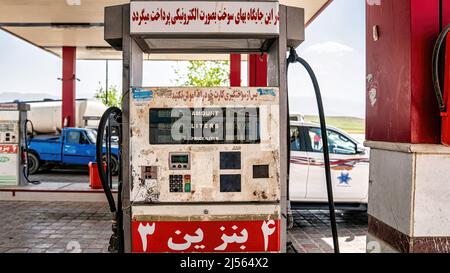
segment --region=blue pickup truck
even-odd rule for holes
[[[29,147],[29,170],[31,175],[42,169],[50,169],[57,165],[62,165],[71,166],[75,165],[87,166],[91,162],[96,162],[96,146],[97,132],[91,129],[75,128],[64,128],[61,133],[61,135],[53,136],[35,136],[29,140],[28,149]],[[112,143],[111,152],[111,170],[114,175],[118,173],[119,164],[118,163],[119,153],[117,144]],[[104,146],[104,154],[106,150]]]

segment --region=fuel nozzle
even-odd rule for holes
[[[297,61],[299,57],[296,51],[293,47],[291,47],[289,52],[289,56],[287,60],[289,64],[290,63],[294,63],[297,62]]]

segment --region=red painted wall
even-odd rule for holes
[[[442,23],[442,27],[444,27],[449,24],[450,24],[450,0],[441,0],[441,5]]]
[[[367,35],[366,39],[367,55],[367,107],[366,136],[368,140],[379,141],[413,143],[439,143],[440,135],[440,117],[432,87],[431,74],[431,58],[434,43],[439,33],[440,27],[440,0],[382,0],[380,5],[372,5],[366,4],[367,17],[366,22]],[[373,41],[373,28],[377,24],[379,31],[379,40]]]

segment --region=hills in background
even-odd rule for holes
[[[330,116],[326,118],[327,127],[328,126],[333,126],[338,128],[350,134],[364,134],[365,132],[365,120],[360,118],[352,117],[330,117]],[[319,123],[319,117],[317,116],[305,116],[305,120],[308,121],[312,122]]]
[[[16,100],[25,101],[31,101],[49,99],[61,99],[61,96],[56,96],[44,93],[29,93],[9,92],[0,92],[0,102],[11,102]]]
[[[365,105],[361,105],[360,103],[350,101],[343,99],[327,98],[323,98],[323,100],[327,124],[341,129],[351,134],[365,134]],[[290,113],[301,113],[305,116],[305,120],[318,123],[319,122],[316,98],[306,97],[295,97],[290,99]]]

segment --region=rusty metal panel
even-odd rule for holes
[[[280,198],[280,191],[279,116],[279,95],[278,88],[224,88],[133,88],[130,93],[130,149],[132,182],[131,201],[137,203],[159,203],[238,202],[278,202]],[[212,144],[202,145],[190,144],[176,145],[172,144],[164,145],[159,144],[155,145],[150,144],[150,113],[152,109],[196,109],[209,107],[222,107],[226,109],[233,107],[254,107],[259,109],[259,125],[260,139],[257,143],[241,144]],[[230,153],[238,151],[241,155],[241,169],[220,169],[220,152]],[[221,192],[221,176],[230,175],[240,176],[240,187],[236,191],[228,192]],[[253,165],[269,165],[269,176],[265,178],[253,178]],[[172,159],[171,154],[189,156],[189,163],[180,164],[180,169],[169,164]],[[189,187],[186,191],[186,175],[189,179]]]

